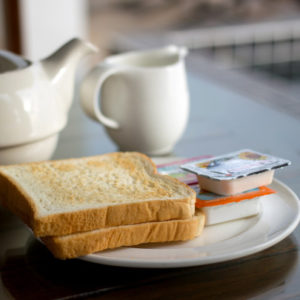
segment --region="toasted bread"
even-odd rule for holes
[[[43,237],[42,240],[55,257],[63,259],[73,258],[108,249],[111,249],[124,246],[130,246],[139,245],[145,243],[165,242],[178,241],[183,241],[191,239],[201,234],[204,226],[205,218],[203,213],[199,212],[197,215],[189,219],[146,223],[131,225],[126,225],[90,231],[89,232],[77,233],[63,236],[49,237]]]
[[[191,188],[175,179],[168,176],[157,174],[156,168],[152,160],[142,154],[134,152],[119,152],[84,158],[38,162],[15,165],[0,166],[0,193],[1,203],[22,219],[33,231],[36,236],[57,236],[115,226],[176,219],[189,219],[193,216],[195,209],[195,193]]]

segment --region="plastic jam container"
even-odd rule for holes
[[[255,187],[268,185],[272,183],[274,173],[274,169],[270,171],[267,171],[257,174],[245,177],[229,180],[217,180],[198,175],[198,182],[201,188],[202,189],[213,192],[217,194],[224,195],[232,195],[236,194],[255,188]]]
[[[257,187],[271,184],[273,179],[275,169],[284,167],[290,165],[290,161],[269,155],[253,151],[247,149],[209,159],[200,160],[181,165],[182,169],[193,173],[197,175],[198,181],[201,189],[209,191],[221,195],[232,195],[246,191]]]

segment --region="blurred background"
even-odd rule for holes
[[[37,60],[50,54],[58,47],[73,36],[78,36],[91,41],[100,48],[99,60],[112,53],[159,46],[169,44],[186,45],[189,49],[188,70],[210,78],[220,83],[231,87],[242,93],[253,93],[253,99],[265,102],[279,109],[287,111],[296,118],[300,117],[300,18],[300,1],[295,0],[99,0],[0,0],[0,48],[13,51],[33,60]],[[285,97],[284,104],[281,98],[282,93]]]

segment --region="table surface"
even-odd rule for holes
[[[66,299],[75,298],[132,299],[200,299],[300,299],[300,264],[298,259],[300,239],[300,230],[299,225],[292,234],[276,245],[264,251],[232,261],[195,267],[171,269],[135,269],[105,266],[82,261],[77,259],[64,261],[55,259],[43,245],[35,239],[31,233],[21,221],[4,209],[0,207],[0,299]],[[299,136],[300,120],[286,113],[260,103],[254,98],[225,87],[216,80],[212,80],[198,72],[197,76],[189,72],[188,78],[191,100],[190,116],[187,128],[182,138],[176,146],[171,156],[190,157],[209,154],[216,155],[245,148],[248,148],[290,159],[293,165],[276,172],[276,177],[300,195],[300,141]],[[102,126],[88,119],[81,110],[76,96],[69,115],[68,124],[61,134],[58,146],[54,155],[54,159],[93,155],[115,151],[117,147],[110,141]],[[161,161],[169,158],[164,156]]]

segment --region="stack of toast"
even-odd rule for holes
[[[38,162],[0,167],[0,195],[1,203],[24,221],[38,238],[45,244],[55,257],[63,259],[73,258],[104,250],[125,246],[131,246],[146,243],[180,241],[192,239],[201,233],[205,224],[204,216],[201,212],[195,213],[195,192],[188,186],[169,176],[158,174],[155,166],[151,159],[141,153],[133,152],[119,152],[84,158]]]

